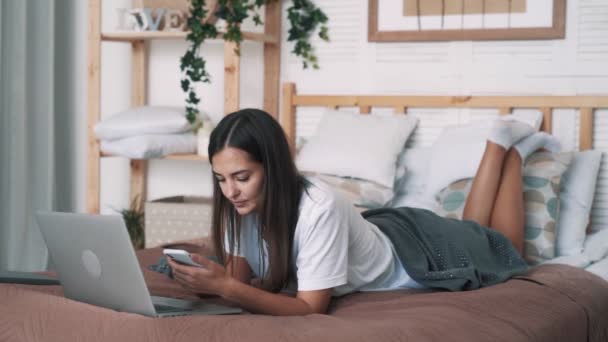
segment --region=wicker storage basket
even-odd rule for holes
[[[145,244],[146,248],[153,247],[168,243],[204,237],[210,234],[212,215],[212,199],[199,197],[175,196],[146,202],[145,207]]]

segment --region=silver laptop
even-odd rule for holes
[[[65,297],[80,301],[121,311],[135,313],[155,317],[161,317],[200,314],[229,314],[240,313],[242,309],[196,301],[190,301],[150,295],[123,220],[121,216],[110,216],[48,212],[37,212],[36,218],[64,291]]]

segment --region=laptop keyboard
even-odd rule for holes
[[[154,307],[157,313],[167,313],[176,312],[191,311],[191,309],[183,308],[158,304],[154,304]]]

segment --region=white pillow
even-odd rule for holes
[[[195,135],[191,133],[183,134],[155,135],[144,135],[109,141],[103,140],[100,145],[101,151],[109,154],[122,156],[133,159],[142,159],[157,158],[171,154],[182,154],[195,153],[197,146],[197,139]]]
[[[494,122],[497,118],[475,121],[461,125],[445,127],[438,139],[434,143],[432,152],[430,156],[430,169],[427,178],[425,196],[435,196],[443,189],[456,181],[474,177],[485,151],[486,141]],[[532,126],[538,131],[542,120],[542,114],[538,112],[525,112],[513,114],[516,119]]]
[[[432,147],[422,147],[406,148],[401,154],[397,166],[406,170],[404,177],[395,183],[395,196],[389,205],[392,207],[404,207],[402,206],[421,208],[431,210],[435,208],[435,200],[433,196],[426,198],[424,196],[425,184],[429,167],[429,156],[432,151]]]
[[[97,123],[95,127],[95,132],[99,140],[114,140],[133,136],[149,134],[165,134],[182,133],[191,130],[191,126],[185,116],[185,110],[181,107],[155,106],[143,106],[141,107],[131,108],[123,112],[118,113]]]
[[[404,149],[398,160],[398,168],[402,168],[406,170],[403,177],[395,182],[395,194],[400,195],[414,192],[418,192],[424,189],[429,166],[429,157],[432,152],[432,147],[417,147]]]
[[[393,187],[397,159],[409,136],[417,125],[418,119],[407,115],[392,115],[388,116],[372,115],[365,115],[336,111],[327,111],[321,120],[315,133],[300,150],[296,159],[296,163],[300,171],[316,172],[340,176],[359,178],[375,182],[388,187]]]
[[[563,264],[571,266],[580,268],[584,268],[590,265],[591,263],[587,256],[582,254],[577,255],[563,256],[555,258],[542,262],[542,264]]]
[[[437,195],[439,192],[450,184],[461,179],[472,178],[475,174],[480,163],[485,149],[489,128],[489,121],[475,122],[463,125],[446,127],[433,145],[433,148],[430,154],[429,171],[427,174],[425,194],[428,197]]]
[[[608,258],[607,258],[592,264],[588,267],[587,266],[586,270],[599,276],[608,281]]]
[[[608,229],[604,229],[588,235],[586,237],[584,244],[583,254],[586,255],[591,262],[596,262],[608,256]]]
[[[560,214],[557,226],[557,235],[556,256],[576,255],[582,252],[594,196],[596,183],[602,155],[601,151],[590,150],[576,153],[572,163],[562,178],[560,193]]]

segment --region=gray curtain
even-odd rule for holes
[[[72,151],[74,130],[72,113],[69,109],[70,86],[69,67],[70,35],[65,34],[69,15],[63,9],[70,8],[65,0],[0,0],[0,156],[0,270],[17,270],[30,271],[47,269],[48,253],[34,218],[35,211],[71,211],[73,207],[73,161],[75,157]]]

